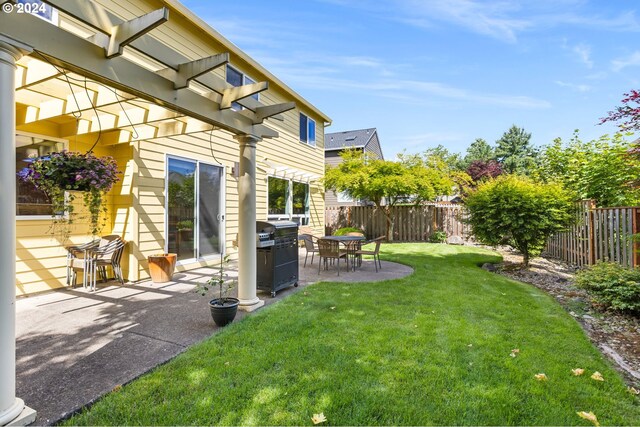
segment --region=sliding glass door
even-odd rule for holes
[[[177,254],[178,261],[199,258],[221,253],[224,249],[223,244],[224,238],[223,171],[222,167],[191,160],[168,157],[167,176],[167,203],[166,208],[167,252]]]

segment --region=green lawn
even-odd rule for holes
[[[494,253],[477,248],[429,244],[383,244],[383,259],[412,265],[416,273],[404,279],[375,283],[319,283],[233,324],[149,374],[98,401],[91,409],[68,420],[67,424],[116,425],[311,425],[312,414],[323,412],[329,425],[592,425],[576,415],[577,411],[593,411],[603,425],[640,425],[640,400],[626,391],[626,385],[584,335],[579,325],[550,297],[531,286],[511,281],[478,268],[478,264],[499,259]],[[589,379],[594,370],[603,373],[604,383]],[[572,376],[571,368],[585,368],[586,374],[580,377]],[[539,382],[533,376],[545,372],[549,381]],[[521,350],[517,357],[510,357],[512,348]]]

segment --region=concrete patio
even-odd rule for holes
[[[172,282],[157,284],[147,281],[121,286],[114,281],[98,285],[97,291],[89,292],[81,287],[58,290],[17,300],[17,395],[38,412],[37,425],[54,424],[118,386],[124,384],[181,353],[190,346],[212,335],[217,329],[210,316],[206,298],[192,292],[196,283],[206,281],[217,269],[201,268],[193,271],[176,273]],[[343,266],[338,277],[335,266],[318,274],[318,260],[304,268],[304,251],[300,253],[300,286],[283,289],[272,299],[267,292],[258,291],[258,296],[269,305],[313,283],[320,281],[356,282],[388,280],[408,276],[414,270],[404,265],[382,261],[382,269],[376,274],[372,260],[364,260],[362,267],[353,272],[347,272]],[[239,312],[236,321],[251,313]]]

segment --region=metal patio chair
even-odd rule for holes
[[[386,239],[386,236],[381,236],[366,243],[375,243],[375,247],[373,251],[369,250],[363,250],[361,249],[354,252],[357,257],[362,257],[362,255],[369,255],[373,256],[375,269],[377,273],[379,268],[382,269],[381,263],[379,255],[380,246],[382,241]]]

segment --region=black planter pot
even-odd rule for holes
[[[223,305],[219,304],[220,299],[217,298],[210,301],[209,304],[211,315],[214,321],[217,325],[221,327],[225,326],[233,321],[237,313],[239,303],[239,299],[235,298],[226,298]]]

